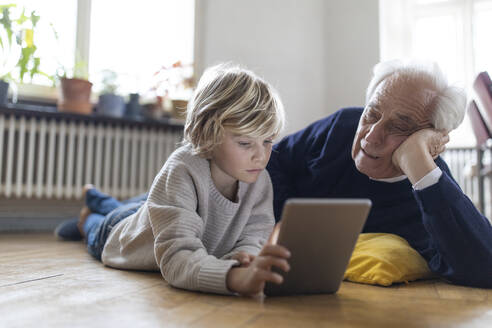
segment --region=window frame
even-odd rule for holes
[[[77,0],[76,34],[75,37],[75,50],[73,59],[73,63],[76,63],[77,58],[88,64],[89,55],[90,37],[91,5],[93,0]],[[47,103],[56,103],[59,97],[58,86],[49,86],[32,83],[19,83],[13,82],[12,89],[14,89],[17,94],[17,100],[23,101]]]
[[[73,59],[73,64],[79,61],[87,64],[88,71],[90,66],[90,40],[91,28],[92,0],[77,0],[77,10],[75,36],[75,46]],[[32,102],[48,103],[53,104],[57,102],[59,95],[58,86],[49,86],[31,83],[14,83],[11,89],[15,90],[17,100]],[[198,38],[197,33],[197,24],[198,16],[197,12],[202,7],[198,7],[199,1],[194,1],[195,12],[194,24],[193,69],[195,75],[197,71],[196,60],[197,54],[196,43]],[[98,93],[93,91],[91,94],[91,102],[97,102]]]

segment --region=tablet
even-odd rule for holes
[[[284,279],[283,283],[279,285],[267,282],[263,293],[269,296],[280,295],[330,293],[335,293],[339,288],[359,234],[362,230],[371,207],[371,201],[367,199],[326,199],[301,198],[297,199],[290,199],[285,203],[282,215],[281,225],[277,236],[272,236],[272,242],[286,247],[292,253],[289,262],[291,268],[288,273],[274,267],[274,271],[282,275]]]

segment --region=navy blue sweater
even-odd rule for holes
[[[406,239],[427,261],[432,271],[454,283],[471,286],[492,288],[492,228],[489,221],[479,213],[454,180],[446,164],[440,157],[435,161],[443,173],[438,183],[419,191],[414,191],[408,179],[399,182],[389,183],[372,180],[357,170],[351,156],[351,149],[362,108],[346,108],[312,124],[306,128],[281,140],[274,148],[268,167],[274,189],[274,206],[276,221],[280,219],[283,206],[286,200],[293,197],[360,198],[370,198],[373,205],[362,232],[380,232],[396,234]]]

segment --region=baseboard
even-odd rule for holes
[[[0,198],[0,233],[11,232],[46,232],[53,231],[56,226],[62,221],[68,218],[78,216],[79,212],[83,205],[83,202],[79,200],[64,200],[42,199],[32,199],[14,198],[10,199]]]

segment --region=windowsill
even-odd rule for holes
[[[60,95],[59,86],[51,86],[32,84],[16,84],[17,94],[18,103],[39,104],[57,107],[56,104]],[[156,98],[149,98],[144,95],[140,95],[140,101],[142,105],[154,103],[156,102]],[[183,100],[188,101],[192,95],[188,94],[179,94],[172,98],[171,101],[179,101]],[[93,90],[91,92],[90,101],[93,105],[98,103],[100,93]],[[129,102],[129,95],[123,95],[125,102]],[[9,99],[11,102],[12,96],[12,86],[9,91]]]
[[[51,86],[32,84],[17,84],[18,93],[17,91],[17,97],[20,101],[25,102],[31,102],[52,104],[56,104],[60,94],[59,86]],[[93,103],[97,103],[99,94],[96,92],[91,92],[91,97],[90,101]],[[9,97],[10,99],[12,96],[12,90],[10,90]]]
[[[13,87],[11,84],[9,95],[9,103],[0,106],[0,112],[11,114],[24,114],[28,116],[43,117],[51,117],[64,118],[82,121],[91,121],[104,122],[118,124],[128,124],[142,126],[173,126],[182,128],[185,120],[168,116],[164,116],[160,118],[154,118],[146,115],[142,115],[137,117],[129,117],[125,116],[121,117],[106,116],[98,114],[96,110],[99,94],[95,92],[91,92],[91,102],[94,107],[94,112],[90,115],[83,115],[67,112],[58,112],[57,105],[59,94],[59,86],[51,86],[31,84],[15,84]],[[12,103],[12,90],[16,90],[17,99],[17,103]],[[142,104],[142,109],[148,108],[152,104]]]
[[[56,103],[58,98],[58,88],[53,86],[52,87],[48,86],[31,84],[17,84],[18,92],[17,98],[24,101],[44,103]]]
[[[75,121],[84,121],[99,122],[105,124],[111,124],[134,125],[140,127],[163,127],[163,126],[182,129],[184,123],[182,120],[171,118],[154,119],[143,116],[135,117],[117,117],[105,116],[94,113],[90,115],[84,115],[67,112],[60,112],[57,110],[56,103],[27,102],[23,102],[14,104],[10,103],[4,105],[0,105],[0,113],[3,113],[12,115],[24,115],[29,117],[48,118],[53,118],[58,119],[63,118]]]

